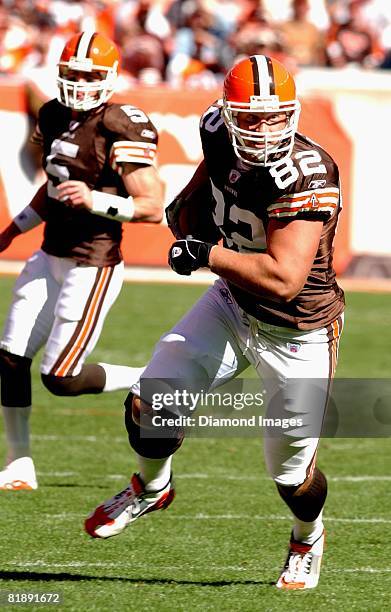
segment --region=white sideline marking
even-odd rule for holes
[[[45,472],[37,471],[37,475],[42,476],[57,477],[61,478],[62,477],[72,477],[80,475],[76,472],[68,471],[61,472],[59,471],[49,472]]]
[[[161,566],[136,562],[127,562],[120,561],[116,563],[110,562],[90,562],[76,561],[64,563],[50,563],[43,561],[24,562],[10,561],[1,565],[6,566],[20,566],[21,568],[32,567],[59,568],[73,568],[86,567],[111,568],[120,569],[125,568],[152,569],[159,570],[163,569],[166,570],[183,571],[184,567],[191,569],[195,569],[200,566],[193,566],[188,564],[184,564],[179,566],[167,565]],[[243,572],[248,570],[248,568],[240,566],[219,566],[211,564],[208,564],[208,568],[218,571],[226,570],[239,571]],[[262,573],[271,569],[278,572],[278,568],[258,568]],[[139,581],[143,581],[141,577]]]
[[[133,569],[138,568],[143,569],[148,568],[148,570],[155,569],[159,569],[181,571],[185,568],[190,569],[200,568],[200,565],[192,566],[188,564],[181,564],[180,566],[166,565],[163,567],[156,565],[141,563],[134,561],[126,563],[122,560],[119,562],[92,562],[76,561],[61,563],[49,563],[42,560],[28,562],[8,561],[2,564],[3,567],[20,567],[21,569],[39,567],[46,568],[102,568],[107,569],[112,568],[119,569],[128,568]],[[336,567],[338,568],[329,568],[325,567],[322,573],[369,573],[374,574],[391,573],[391,568],[376,568],[368,567],[346,568]],[[250,568],[241,566],[220,566],[208,563],[208,568],[218,571],[238,571],[243,572],[254,571],[254,568]],[[280,568],[274,567],[262,568],[257,566],[257,571],[262,572],[274,571],[278,572]],[[97,575],[96,579],[100,579]]]
[[[221,478],[225,480],[250,481],[271,481],[271,478],[260,476],[229,475],[214,473],[208,474],[200,473],[193,474],[181,474],[175,475],[175,480],[182,479],[205,479],[210,478],[212,479]],[[347,476],[327,476],[327,481],[344,482],[390,481],[391,481],[391,476],[386,475],[374,476],[369,475],[355,476],[345,475]]]
[[[175,480],[186,480],[191,479],[195,480],[214,479],[221,479],[229,481],[249,481],[253,482],[270,481],[272,479],[264,476],[252,476],[230,475],[215,473],[206,474],[206,473],[189,473],[187,474],[179,474],[175,475]],[[381,475],[375,476],[367,475],[357,476],[348,475],[344,476],[328,476],[328,481],[339,482],[384,482],[391,481],[391,476],[387,475]],[[52,477],[78,476],[82,473],[73,471],[65,472],[43,472],[38,470],[36,475]],[[109,474],[104,477],[111,480],[122,480],[126,481],[128,479],[128,475],[124,474]]]
[[[87,435],[63,435],[63,436],[56,434],[32,434],[31,438],[36,440],[47,441],[55,441],[53,442],[64,440],[84,441],[92,443],[102,443],[102,437],[93,435],[85,436]],[[358,448],[356,444],[344,443],[338,443],[340,439],[336,438],[333,440],[334,444],[332,450],[337,451],[347,451]],[[104,438],[106,442],[116,443],[120,443],[122,444],[128,440],[125,434],[124,436],[108,437]],[[76,411],[72,410],[66,411],[62,410],[62,415],[69,416],[70,414],[74,415]],[[364,440],[360,439],[361,443]]]
[[[366,476],[362,475],[364,476],[350,476],[332,477],[328,478],[329,481],[354,482],[378,481],[389,481],[391,480],[391,476]]]
[[[89,436],[79,435],[68,435],[60,436],[56,434],[32,434],[31,438],[35,440],[46,441],[53,441],[55,442],[63,440],[72,441],[79,441],[95,443],[102,443],[102,437],[97,437],[93,435]],[[105,438],[106,443],[108,440],[112,443],[122,443],[126,442],[126,436],[119,437]]]
[[[165,516],[165,520],[169,519],[174,520],[228,520],[247,521],[251,520],[266,521],[292,521],[291,516],[279,515],[240,515],[228,514],[214,515],[199,513],[195,515],[177,515],[169,514]],[[381,517],[361,518],[323,517],[325,522],[334,523],[341,523],[387,524],[391,523],[391,519],[386,519]],[[50,520],[71,520],[85,518],[82,513],[71,513],[49,514],[51,513],[42,514],[41,517]]]

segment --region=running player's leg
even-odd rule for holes
[[[267,349],[262,352],[258,371],[262,374],[269,399],[267,417],[278,422],[292,420],[288,428],[269,428],[265,434],[265,456],[267,469],[275,482],[280,495],[293,514],[293,529],[287,562],[277,584],[281,588],[311,588],[316,586],[319,576],[320,562],[323,550],[324,528],[322,519],[323,509],[327,494],[327,481],[325,475],[316,465],[317,448],[328,400],[332,378],[335,370],[339,339],[342,327],[342,319],[327,328],[305,333],[292,332],[281,330],[275,332],[264,330],[262,337]]]
[[[156,509],[166,507],[172,500],[174,494],[171,473],[172,456],[182,443],[184,432],[182,425],[169,422],[166,427],[151,428],[151,419],[153,396],[165,394],[180,398],[183,391],[193,392],[206,391],[236,376],[249,365],[238,342],[242,322],[236,306],[226,293],[222,283],[218,280],[171,331],[163,335],[157,344],[153,356],[144,373],[140,384],[134,385],[125,403],[125,420],[130,443],[136,454],[139,474],[133,475],[130,484],[124,490],[99,506],[88,518],[85,525],[88,533],[94,537],[106,538],[118,534],[141,515]],[[183,414],[183,404],[172,406],[168,400],[163,411],[172,417]]]

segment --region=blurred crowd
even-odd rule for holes
[[[281,59],[292,71],[305,67],[332,67],[341,68],[352,65],[368,69],[391,69],[391,0],[77,0],[1,0],[0,5],[0,75],[28,74],[31,69],[56,63],[66,39],[74,32],[90,29],[106,34],[118,44],[123,58],[123,74],[147,86],[164,82],[174,87],[210,87],[219,86],[228,68],[243,55],[262,53]]]

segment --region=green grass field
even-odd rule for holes
[[[280,593],[273,585],[284,561],[291,526],[289,515],[264,470],[261,441],[254,438],[187,439],[174,460],[177,497],[170,509],[146,516],[119,537],[104,541],[90,539],[83,531],[83,519],[100,502],[120,490],[136,466],[127,443],[122,414],[123,392],[69,399],[52,397],[39,383],[38,360],[34,364],[33,450],[40,486],[36,492],[1,493],[0,591],[61,593],[61,610],[90,611],[258,611],[346,610],[379,611],[389,608],[391,581],[390,543],[390,439],[322,439],[319,463],[330,479],[326,513],[327,545],[320,585],[313,591]],[[110,314],[93,359],[141,366],[149,359],[154,344],[162,332],[168,329],[205,290],[201,287],[127,284]],[[349,294],[345,330],[340,352],[339,377],[390,377],[391,295]],[[1,278],[1,322],[8,306],[13,278]]]

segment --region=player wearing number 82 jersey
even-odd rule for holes
[[[265,252],[267,248],[267,236],[269,224],[274,220],[285,224],[295,220],[322,221],[322,230],[318,247],[309,273],[300,292],[291,300],[286,302],[264,295],[260,298],[229,281],[228,285],[239,305],[247,312],[257,318],[268,323],[306,330],[327,326],[340,315],[344,307],[343,292],[336,282],[333,266],[333,244],[341,203],[338,167],[328,153],[318,145],[300,133],[295,133],[290,156],[269,166],[249,166],[234,154],[222,115],[223,105],[217,104],[209,108],[202,118],[200,131],[203,147],[205,168],[209,176],[211,193],[215,202],[212,216],[219,230],[225,247],[243,253]],[[199,207],[201,219],[204,211]],[[206,210],[206,220],[211,212]]]
[[[341,207],[338,168],[330,156],[320,147],[296,131],[300,109],[292,76],[277,60],[259,55],[240,60],[226,75],[223,99],[208,109],[201,119],[200,130],[204,157],[189,183],[167,208],[167,221],[177,239],[169,249],[169,263],[176,273],[187,276],[199,268],[208,267],[219,277],[183,318],[160,339],[139,383],[134,384],[126,402],[126,424],[131,446],[136,451],[140,472],[122,492],[102,504],[87,518],[86,529],[91,536],[104,538],[117,535],[141,515],[167,506],[174,496],[170,468],[173,453],[181,446],[185,431],[174,425],[152,435],[154,392],[170,399],[162,408],[173,416],[181,413],[181,392],[212,391],[242,374],[250,364],[255,369],[265,401],[266,414],[274,424],[293,418],[291,428],[266,427],[264,445],[266,467],[281,496],[293,514],[293,527],[287,560],[276,586],[283,589],[305,589],[317,586],[324,541],[322,514],[327,492],[326,477],[316,464],[318,444],[337,358],[344,303],[343,293],[336,283],[332,262],[333,240]],[[179,398],[172,409],[172,397]]]

